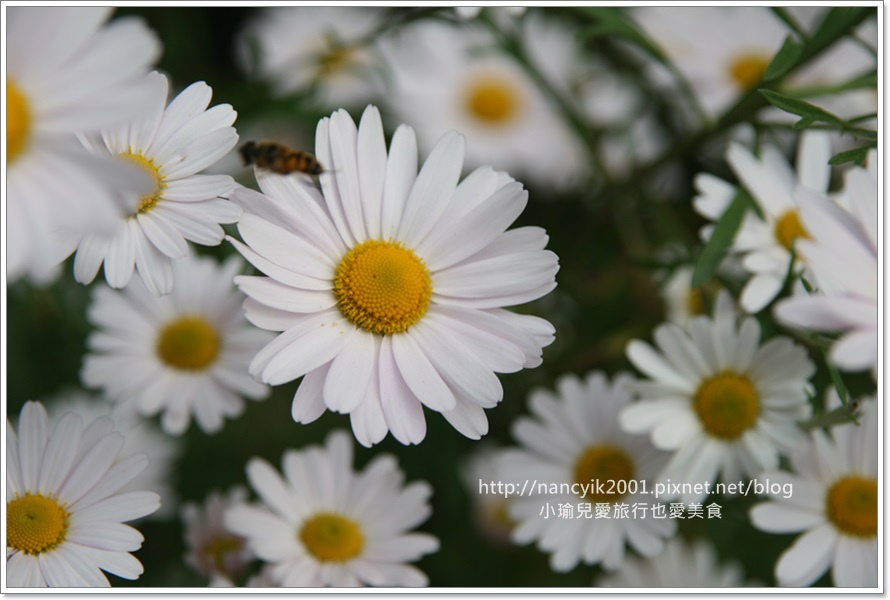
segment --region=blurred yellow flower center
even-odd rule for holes
[[[691,288],[687,295],[687,309],[690,315],[700,315],[705,314],[705,295],[702,288]]]
[[[729,65],[729,74],[732,80],[741,89],[746,90],[751,88],[762,80],[770,63],[771,59],[768,55],[757,53],[749,53],[734,58]]]
[[[153,160],[145,157],[140,153],[135,153],[130,150],[119,155],[123,159],[131,161],[146,171],[155,183],[155,191],[141,196],[135,213],[142,214],[147,212],[155,207],[162,197],[163,190],[167,187],[164,176],[160,173],[160,169],[154,164]]]
[[[828,491],[826,499],[826,509],[829,520],[843,533],[851,536],[863,538],[872,538],[877,534],[878,516],[877,505],[878,497],[877,480],[873,478],[856,475],[851,475],[837,481]]]
[[[513,83],[501,78],[488,76],[483,79],[476,80],[468,88],[465,99],[467,111],[472,117],[488,125],[503,125],[514,119],[518,114],[521,108],[521,96],[519,91]]]
[[[7,164],[11,164],[21,153],[25,146],[30,132],[31,116],[27,101],[17,86],[7,78],[6,88],[7,92],[7,105],[6,109],[7,127]]]
[[[28,493],[24,496],[14,499],[7,504],[7,546],[30,555],[36,555],[53,549],[64,541],[68,526],[68,512],[54,500],[41,495]]]
[[[711,436],[726,440],[734,440],[756,423],[760,410],[759,395],[750,380],[745,376],[730,371],[726,371],[704,381],[697,390],[693,399],[693,406],[704,428]]]
[[[364,537],[361,530],[357,524],[348,518],[332,513],[320,513],[305,521],[299,533],[299,538],[309,553],[321,562],[345,562],[359,555],[364,547]]]
[[[244,540],[238,537],[229,535],[222,535],[214,539],[204,548],[204,554],[205,558],[216,572],[226,574],[230,574],[230,569],[226,562],[227,557],[233,554],[240,552],[244,545]]]
[[[381,335],[405,332],[423,317],[429,305],[432,295],[432,285],[429,271],[421,259],[410,249],[397,242],[377,240],[369,240],[354,247],[343,257],[336,269],[334,281],[334,293],[340,311],[349,321],[367,331]]]
[[[782,214],[776,222],[774,230],[774,234],[778,242],[789,251],[791,251],[795,240],[799,238],[807,238],[811,237],[801,224],[797,210],[791,209]]]
[[[633,477],[635,470],[633,461],[623,450],[606,444],[588,447],[576,462],[574,473],[576,483],[583,485],[594,485],[586,494],[582,494],[582,498],[592,503],[601,502],[616,502],[622,498],[626,492],[626,488],[621,486],[619,491],[614,484],[605,483],[609,480],[616,482],[623,481],[627,482]],[[603,489],[599,494],[595,489],[597,481],[602,482]]]
[[[205,369],[215,361],[218,355],[220,347],[220,339],[216,329],[202,317],[182,317],[167,324],[161,331],[157,339],[156,350],[159,357],[164,363],[176,369],[196,371]]]
[[[326,36],[327,38],[325,42],[326,48],[319,55],[317,61],[317,71],[316,78],[321,79],[335,75],[339,72],[347,70],[354,62],[355,46],[342,44],[330,37]]]

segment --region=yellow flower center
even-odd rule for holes
[[[746,90],[751,88],[762,80],[770,63],[771,59],[768,55],[757,53],[749,53],[734,58],[729,65],[729,74],[732,80],[741,89]]]
[[[624,450],[605,444],[588,447],[576,462],[574,474],[576,483],[583,485],[594,485],[586,493],[582,493],[581,497],[591,503],[602,502],[617,502],[626,494],[626,487],[617,484],[621,481],[628,482],[633,476],[635,471],[634,463]],[[600,494],[595,489],[597,481],[602,483],[604,488]],[[615,482],[606,484],[611,480]]]
[[[200,317],[182,317],[167,324],[161,331],[157,339],[156,350],[159,357],[164,363],[176,369],[196,371],[205,369],[215,361],[220,349],[220,338],[215,328],[204,319]]]
[[[231,574],[226,563],[227,556],[240,552],[244,545],[244,540],[238,537],[229,535],[221,535],[210,542],[204,549],[205,558],[214,568],[218,573]]]
[[[348,518],[332,513],[320,513],[305,521],[299,533],[299,538],[310,554],[320,561],[325,562],[344,562],[356,557],[361,553],[364,545],[364,537],[361,530],[357,524]]]
[[[340,311],[349,321],[367,331],[381,335],[405,332],[423,317],[429,305],[432,295],[432,285],[429,271],[421,259],[411,250],[394,241],[369,240],[354,247],[343,257],[336,269],[334,281],[334,293]]]
[[[703,315],[706,311],[704,290],[701,288],[693,288],[689,290],[686,299],[687,309],[690,315]]]
[[[851,475],[837,481],[829,490],[826,498],[827,516],[837,529],[846,535],[863,538],[871,538],[876,535],[878,515],[877,508],[878,492],[876,479],[857,475]]]
[[[697,390],[693,399],[693,406],[703,426],[711,436],[727,440],[734,440],[756,423],[760,410],[759,395],[750,380],[745,376],[727,370],[703,382]]]
[[[522,101],[519,91],[513,83],[502,78],[488,76],[472,83],[465,94],[466,111],[475,119],[487,125],[505,125],[513,119],[520,113]]]
[[[35,555],[52,550],[64,541],[68,526],[68,512],[54,500],[41,495],[28,493],[24,496],[15,499],[7,504],[7,546],[30,555]]]
[[[791,209],[782,214],[776,222],[774,232],[777,241],[790,252],[796,239],[801,238],[807,239],[810,237],[807,231],[801,224],[797,210]]]
[[[351,45],[343,44],[339,42],[331,36],[326,36],[325,40],[326,50],[320,53],[317,59],[317,68],[316,79],[324,79],[335,75],[339,72],[347,70],[355,62],[354,58],[356,47]]]
[[[26,98],[14,83],[7,78],[6,88],[7,92],[7,106],[6,110],[7,126],[7,164],[11,164],[21,153],[26,145],[30,128],[31,115]]]
[[[153,160],[145,157],[140,153],[135,153],[130,151],[119,154],[119,157],[132,162],[145,170],[155,183],[155,190],[141,197],[137,206],[136,213],[141,214],[148,212],[155,207],[162,197],[163,190],[167,187],[164,176],[160,173],[160,169],[154,164]]]

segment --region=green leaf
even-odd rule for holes
[[[835,7],[828,11],[820,24],[817,28],[811,39],[813,45],[820,46],[834,40],[845,33],[868,16],[868,12],[874,12],[874,7]]]
[[[795,67],[803,52],[803,47],[788,36],[785,41],[782,47],[773,59],[767,69],[764,75],[764,81],[772,81],[784,75],[794,67]]]
[[[739,188],[735,197],[730,205],[718,221],[710,238],[704,247],[695,265],[691,287],[699,287],[712,277],[733,241],[736,234],[748,209],[752,206],[753,201],[744,189]]]
[[[843,128],[848,128],[849,126],[844,120],[814,105],[799,99],[787,96],[771,90],[765,89],[758,90],[771,104],[784,111],[800,116],[801,120],[794,124],[794,128],[803,128],[815,122],[825,122]]]
[[[655,45],[641,32],[633,21],[626,14],[623,10],[613,7],[585,7],[580,9],[586,14],[596,20],[596,24],[592,25],[584,30],[584,34],[589,38],[598,37],[621,37],[633,42],[648,53],[660,63],[665,64],[669,61],[661,50]]]
[[[844,164],[851,161],[860,166],[862,166],[866,158],[868,153],[875,146],[869,145],[841,152],[833,156],[829,161],[829,165],[837,165]]]

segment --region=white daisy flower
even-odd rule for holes
[[[81,236],[87,231],[111,228],[121,213],[112,191],[130,172],[91,158],[73,138],[76,133],[97,131],[103,127],[124,122],[147,107],[144,97],[146,89],[142,79],[161,51],[157,37],[139,20],[126,18],[105,25],[113,9],[97,7],[15,7],[7,10],[6,83],[6,178],[8,274],[10,281],[24,275],[41,282],[47,281],[59,272],[55,267],[73,251]]]
[[[497,466],[499,450],[483,442],[483,446],[474,451],[461,470],[461,477],[471,502],[474,522],[480,532],[496,544],[510,546],[510,534],[516,524],[509,515],[510,498],[495,491],[497,483],[505,480],[500,474]]]
[[[787,498],[781,493],[773,495],[769,501],[753,506],[750,515],[754,526],[761,530],[782,534],[804,532],[781,556],[775,568],[775,575],[780,586],[809,586],[830,569],[834,585],[841,587],[878,587],[878,577],[878,434],[879,422],[877,401],[870,397],[861,402],[862,410],[859,422],[835,426],[826,433],[818,429],[811,432],[810,437],[794,449],[791,455],[791,471],[769,471],[760,476],[774,484],[790,485],[794,493]]]
[[[27,402],[20,413],[17,432],[7,419],[6,442],[6,577],[7,587],[108,587],[109,583],[102,571],[127,579],[136,579],[144,572],[141,563],[129,553],[141,548],[143,537],[138,531],[123,523],[148,515],[158,509],[160,499],[154,492],[142,491],[118,492],[146,466],[148,459],[143,455],[119,456],[125,438],[114,430],[111,419],[101,418],[84,427],[82,419],[74,413],[67,413],[50,432],[46,410],[41,403]]]
[[[691,266],[685,265],[675,268],[660,286],[661,295],[665,305],[666,315],[666,320],[686,328],[692,319],[700,315],[706,314],[711,304],[713,289],[704,285],[696,288],[692,287],[692,281],[695,269]]]
[[[174,463],[182,452],[182,445],[179,440],[172,440],[154,425],[141,418],[127,406],[119,406],[117,410],[112,410],[114,405],[97,396],[80,391],[69,391],[48,400],[48,411],[51,424],[58,422],[67,412],[74,412],[88,422],[104,417],[110,418],[116,428],[126,439],[121,453],[128,455],[145,454],[149,459],[148,465],[142,472],[121,490],[126,491],[141,489],[148,489],[157,493],[161,500],[161,507],[148,518],[165,519],[174,514],[177,503],[177,495],[172,484],[172,475]]]
[[[674,324],[661,324],[654,335],[658,350],[639,340],[630,342],[626,353],[631,362],[650,379],[629,384],[642,398],[623,410],[620,416],[621,427],[632,433],[649,432],[655,447],[675,452],[659,478],[678,484],[689,484],[682,494],[683,502],[698,502],[708,495],[697,483],[715,482],[719,472],[726,482],[739,481],[743,476],[756,477],[764,470],[777,467],[780,454],[787,453],[803,435],[796,422],[810,417],[811,408],[807,398],[808,380],[816,369],[804,349],[785,337],[776,337],[760,346],[760,324],[752,317],[745,317],[738,325],[733,304],[728,292],[718,294],[713,318],[699,317],[693,319],[686,331]]]
[[[478,26],[470,24],[460,26],[434,21],[421,21],[411,25],[385,41],[383,47],[392,68],[394,91],[389,96],[390,107],[403,122],[415,123],[421,148],[427,152],[441,136],[453,127],[468,137],[467,162],[472,167],[495,163],[511,172],[520,172],[535,180],[565,188],[590,167],[580,142],[516,60],[501,52],[492,51],[493,40],[489,34]],[[526,35],[532,60],[539,64],[567,54],[565,46],[572,41],[570,36],[540,35],[533,37]],[[544,31],[544,23],[538,19],[527,19],[535,31]],[[564,81],[552,81],[558,89],[566,86]]]
[[[381,10],[355,7],[290,7],[266,8],[244,28],[238,43],[238,57],[245,71],[270,83],[274,93],[278,95],[314,91],[324,106],[361,106],[374,99],[383,89],[376,52],[367,39],[375,29]]]
[[[826,194],[832,170],[828,163],[831,156],[829,133],[810,129],[800,136],[796,173],[778,150],[770,146],[764,147],[759,158],[737,143],[732,143],[727,152],[727,160],[743,187],[748,190],[763,215],[762,219],[752,211],[748,211],[734,239],[731,251],[742,255],[742,266],[753,275],[746,283],[740,299],[741,306],[749,313],[759,312],[779,294],[788,273],[796,240],[808,237],[809,233],[801,224],[799,210],[801,201]],[[699,213],[715,222],[721,218],[735,196],[737,190],[725,181],[707,174],[699,174],[694,182],[699,193],[694,200],[694,207]],[[710,237],[714,226],[708,226],[702,230],[703,237]]]
[[[192,502],[185,504],[182,510],[182,519],[184,526],[184,536],[188,552],[185,557],[185,562],[199,573],[211,579],[232,581],[236,580],[244,574],[255,557],[253,553],[248,547],[245,538],[229,531],[224,524],[224,516],[228,508],[247,502],[247,490],[239,485],[224,493],[214,490],[209,493],[202,505]],[[223,585],[210,583],[214,587]]]
[[[103,131],[101,136],[82,136],[82,140],[94,153],[137,165],[150,175],[155,185],[153,192],[140,196],[135,194],[121,200],[129,208],[112,233],[87,235],[80,243],[75,256],[74,272],[77,282],[90,283],[104,261],[105,279],[111,287],[120,288],[128,284],[135,268],[147,288],[155,295],[168,294],[173,286],[173,260],[189,254],[187,240],[206,246],[218,245],[225,235],[220,223],[236,223],[241,213],[240,207],[224,198],[234,189],[234,181],[229,175],[203,175],[198,173],[221,158],[235,146],[239,137],[232,125],[237,115],[228,103],[207,109],[213,91],[203,81],[192,84],[167,105],[168,83],[166,76],[155,72],[147,76],[153,107],[146,115],[123,126]]]
[[[632,557],[625,561],[618,571],[600,576],[595,582],[597,587],[606,588],[729,588],[746,586],[742,568],[735,562],[720,564],[716,551],[709,543],[703,540],[688,542],[680,538],[674,538],[665,545],[664,551],[654,558]]]
[[[81,378],[86,386],[103,389],[110,399],[146,416],[161,413],[161,426],[166,433],[179,436],[188,428],[192,415],[203,432],[214,433],[222,429],[224,417],[235,418],[244,411],[243,397],[259,401],[269,394],[268,388],[254,380],[247,372],[248,362],[272,336],[249,326],[240,307],[244,297],[231,283],[242,264],[235,256],[221,265],[206,257],[189,256],[173,264],[179,284],[169,296],[155,297],[138,280],[119,293],[105,286],[97,288],[87,316],[97,328],[86,342],[90,351],[85,358]]]
[[[539,298],[554,289],[558,258],[544,248],[548,238],[542,229],[530,226],[504,232],[525,207],[528,193],[507,175],[482,167],[458,184],[463,162],[465,139],[455,131],[445,135],[418,172],[414,132],[405,125],[397,130],[387,155],[379,111],[369,106],[358,129],[346,111],[338,111],[318,124],[315,153],[328,173],[320,176],[322,194],[307,177],[277,175],[257,169],[257,179],[266,196],[244,189],[232,196],[246,208],[238,227],[243,241],[231,240],[241,253],[268,277],[239,276],[235,281],[249,297],[245,304],[248,319],[258,327],[283,332],[254,358],[249,371],[265,383],[278,385],[303,377],[293,403],[293,418],[300,423],[312,422],[327,410],[349,414],[357,440],[367,447],[380,441],[389,431],[403,444],[420,443],[427,433],[423,406],[440,413],[463,435],[477,440],[488,431],[484,409],[496,406],[504,394],[495,372],[513,372],[541,364],[541,348],[552,342],[554,329],[547,321],[502,309]]]
[[[775,309],[775,316],[786,325],[824,332],[842,331],[840,339],[831,347],[830,360],[840,368],[852,371],[867,369],[877,372],[878,354],[878,283],[879,271],[878,248],[878,202],[877,153],[873,151],[868,158],[869,169],[855,168],[847,173],[844,192],[840,199],[841,203],[849,207],[849,212],[827,200],[815,200],[801,206],[801,218],[811,238],[799,241],[799,252],[806,260],[816,280],[819,292],[811,295],[799,294],[778,303]]]
[[[513,435],[525,448],[504,451],[499,462],[499,471],[505,481],[518,482],[534,481],[563,487],[558,494],[540,495],[537,490],[530,490],[533,495],[513,497],[509,513],[518,523],[512,537],[516,543],[526,544],[536,540],[540,549],[551,554],[550,565],[556,571],[568,571],[579,563],[600,564],[607,570],[617,569],[624,560],[626,543],[642,555],[650,557],[661,552],[665,539],[674,536],[677,520],[652,518],[646,514],[617,518],[546,518],[547,503],[554,507],[558,505],[602,504],[651,505],[655,478],[669,456],[654,447],[645,436],[627,434],[618,427],[618,415],[632,400],[627,386],[631,379],[627,374],[618,374],[611,384],[602,372],[591,372],[584,380],[572,375],[562,376],[557,383],[557,394],[538,389],[530,396],[530,406],[535,419],[521,418],[513,426]],[[610,480],[616,482],[618,489],[591,489],[583,487]],[[648,490],[637,486],[642,479],[649,483]]]
[[[272,576],[285,587],[426,586],[428,577],[415,567],[406,564],[438,549],[438,539],[428,534],[409,531],[430,517],[428,499],[432,491],[427,482],[415,482],[403,487],[404,477],[392,455],[379,455],[363,471],[353,472],[353,444],[346,433],[339,431],[329,434],[324,447],[312,446],[302,451],[288,450],[282,461],[283,477],[265,460],[254,458],[247,464],[247,477],[262,502],[234,507],[227,512],[225,522],[230,530],[245,537],[258,557],[272,565]]]

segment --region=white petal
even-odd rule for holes
[[[808,586],[817,580],[830,566],[837,542],[837,535],[832,526],[827,524],[810,531],[798,538],[791,547],[782,554],[776,566],[775,573],[779,585],[789,587],[803,587]]]
[[[371,381],[373,372],[377,369],[377,339],[375,335],[358,329],[331,364],[324,386],[324,395],[325,403],[330,410],[341,413],[351,413],[361,402]]]
[[[292,406],[292,416],[295,422],[305,424],[311,423],[320,417],[327,408],[324,402],[323,391],[329,365],[324,365],[311,371],[304,376],[297,391],[294,396]]]
[[[357,143],[358,165],[358,172],[368,236],[372,239],[380,239],[382,235],[381,222],[382,216],[383,190],[387,166],[387,153],[382,123],[379,111],[375,106],[369,106],[364,112],[359,125]]]
[[[388,428],[396,439],[403,444],[418,444],[424,439],[426,432],[426,425],[422,405],[412,392],[403,379],[393,356],[392,343],[392,336],[385,336],[381,345],[379,362],[380,396],[382,408]]]
[[[387,162],[381,210],[381,234],[384,240],[395,236],[398,232],[407,199],[414,185],[417,174],[417,143],[413,129],[406,125],[400,125],[393,136],[390,148],[390,154]]]
[[[455,397],[416,342],[412,338],[409,332],[392,336],[392,348],[396,363],[405,382],[417,398],[425,405],[434,410],[439,411],[452,410],[455,406]]]
[[[810,529],[824,522],[825,516],[815,511],[809,511],[781,502],[764,502],[753,507],[750,512],[750,518],[756,528],[773,533],[791,533]]]

